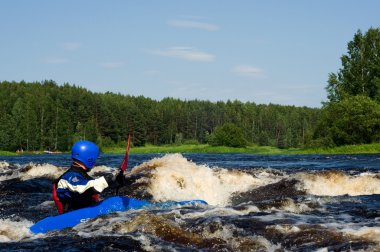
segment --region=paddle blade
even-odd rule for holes
[[[124,172],[127,168],[128,164],[129,153],[130,147],[130,135],[128,135],[128,139],[127,144],[126,151],[123,161],[122,161],[120,169]]]

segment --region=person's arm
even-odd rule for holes
[[[106,178],[107,184],[108,184],[110,188],[116,188],[124,185],[125,183],[125,179],[124,175],[122,171],[121,171],[115,176],[113,176]]]

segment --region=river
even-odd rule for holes
[[[380,155],[261,155],[239,154],[131,154],[126,178],[128,183],[119,191],[121,195],[158,202],[200,199],[207,201],[209,205],[191,205],[133,210],[105,215],[68,229],[35,235],[28,228],[44,217],[57,215],[51,196],[51,183],[70,166],[70,156],[65,154],[52,155],[25,155],[12,157],[0,156],[0,251],[50,251],[54,250],[77,251],[89,250],[102,251],[258,251],[380,251]],[[91,172],[92,177],[115,174],[123,156],[103,154],[98,160],[97,165]],[[107,198],[116,193],[107,189],[100,197]]]

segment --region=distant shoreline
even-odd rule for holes
[[[287,155],[298,154],[376,154],[380,153],[380,142],[375,144],[348,145],[331,148],[296,148],[280,149],[275,147],[265,146],[249,146],[245,148],[237,148],[222,146],[211,146],[206,144],[192,145],[178,145],[180,146],[171,145],[155,146],[151,145],[140,147],[132,148],[131,153],[139,154],[158,153],[206,153],[215,154],[219,153],[224,154],[230,154],[237,153],[270,155],[281,154]],[[125,148],[119,147],[110,147],[106,148],[103,148],[104,153],[115,154],[121,154],[125,153]]]
[[[205,144],[183,145],[164,145],[160,146],[148,145],[141,147],[132,147],[130,151],[131,154],[155,154],[178,153],[224,154],[244,153],[245,154],[277,155],[284,154],[282,155],[305,154],[380,154],[380,143],[376,143],[374,144],[348,145],[331,148],[298,148],[280,149],[275,147],[265,146],[249,146],[245,148],[237,148],[222,146],[212,146]],[[102,147],[102,153],[109,154],[125,154],[125,147]],[[45,151],[38,151],[18,153],[6,151],[0,151],[0,156],[13,156],[29,154],[47,154]],[[69,152],[53,152],[48,154],[53,155],[58,154],[67,153]]]

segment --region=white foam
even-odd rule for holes
[[[9,167],[9,163],[8,163],[4,161],[0,161],[0,170],[3,170],[8,168]]]
[[[348,234],[359,238],[368,240],[376,242],[378,242],[380,246],[380,227],[361,227],[358,229],[343,229],[342,231]]]
[[[299,227],[291,225],[287,225],[285,224],[283,225],[276,225],[275,224],[274,229],[282,233],[286,234],[293,233],[297,233],[301,231],[301,229]]]
[[[249,246],[251,251],[257,250],[261,251],[264,247],[266,251],[275,251],[281,248],[281,245],[277,245],[273,244],[265,238],[261,236],[255,236],[257,235],[249,236],[237,236],[235,232],[245,232],[241,229],[232,224],[221,224],[220,222],[219,228],[215,230],[216,229],[210,230],[207,226],[202,232],[202,237],[220,239],[225,241],[231,246],[234,251],[242,251],[246,250]],[[220,221],[219,219],[215,221]]]
[[[328,252],[328,248],[324,247],[325,248],[320,248],[315,251],[317,252]]]
[[[229,204],[229,199],[233,193],[242,192],[262,186],[274,182],[271,178],[264,179],[264,175],[261,179],[240,171],[232,171],[225,169],[212,169],[204,165],[198,165],[188,160],[179,154],[169,154],[159,158],[155,158],[134,168],[131,172],[135,173],[145,169],[154,169],[150,172],[153,176],[150,180],[149,192],[153,195],[154,200],[159,201],[163,201],[172,200],[176,201],[198,199],[204,200],[213,205],[225,205]]]
[[[148,236],[142,233],[140,233],[135,239],[141,242],[142,247],[144,251],[152,252],[159,251],[164,251],[164,249],[162,246],[158,245],[153,245],[151,244],[151,240],[150,236]],[[169,250],[167,249],[169,248],[165,247],[166,250]],[[175,251],[174,248],[173,251]]]
[[[20,172],[19,174],[14,174],[11,176],[7,176],[9,177],[5,179],[9,179],[13,178],[18,177],[22,180],[27,180],[32,178],[41,177],[45,177],[53,179],[57,179],[60,176],[66,171],[67,171],[67,168],[63,168],[55,166],[51,164],[38,164],[30,163],[24,167],[26,167],[26,168],[24,172]],[[90,176],[95,174],[99,172],[111,172],[112,168],[105,166],[97,166],[92,169],[89,173]],[[0,181],[2,180],[0,176]]]
[[[211,217],[216,216],[234,216],[234,215],[238,216],[242,216],[247,215],[251,213],[256,213],[261,211],[255,206],[251,205],[246,207],[242,210],[237,210],[232,208],[226,207],[210,207],[207,209],[203,211],[197,211],[186,213],[180,213],[181,219],[194,219]],[[173,212],[179,211],[177,210],[173,210]]]
[[[258,242],[265,247],[267,251],[277,251],[281,249],[281,245],[279,244],[274,244],[272,243],[267,239],[261,236],[253,236],[253,238],[255,238]]]
[[[133,223],[133,217],[135,217],[134,213],[142,212],[139,210],[131,210],[127,212],[118,212],[113,214],[116,216],[108,216],[103,218],[101,217],[91,221],[77,225],[72,229],[77,231],[77,235],[81,237],[87,238],[92,237],[98,237],[106,235],[109,236],[127,236],[140,242],[141,242],[141,245],[145,251],[159,251],[163,249],[163,248],[157,245],[152,245],[150,241],[151,239],[151,235],[147,235],[142,232],[135,233],[137,228],[135,225],[135,229],[131,231],[128,229],[129,223]]]
[[[55,166],[50,164],[34,164],[33,163],[29,164],[30,167],[23,173],[20,175],[21,180],[26,180],[37,177],[46,177],[55,179],[59,177],[64,171],[64,169]]]
[[[4,161],[0,161],[0,172],[5,172],[9,170],[9,163],[8,163]],[[1,176],[0,177],[0,182],[6,180],[10,179],[7,177],[11,177],[8,175],[3,175]]]
[[[19,176],[15,174],[11,174],[13,175],[6,175],[0,176],[0,182],[3,181],[4,181],[11,179],[16,178]]]
[[[304,203],[295,203],[293,199],[287,198],[279,208],[272,207],[271,210],[275,210],[280,209],[278,210],[283,210],[294,213],[301,213],[306,212],[314,210],[312,209]]]
[[[300,173],[296,175],[297,179],[301,181],[298,185],[300,190],[306,190],[308,193],[321,196],[327,196],[350,195],[350,196],[365,195],[380,194],[380,179],[374,174],[362,174],[355,176],[347,175],[341,172],[333,171],[329,172],[325,172],[313,174],[305,173]]]
[[[321,218],[314,215],[302,214],[296,213],[292,213],[282,210],[277,210],[270,213],[272,214],[254,216],[251,218],[256,219],[257,219],[264,222],[268,222],[272,223],[273,222],[277,222],[286,219],[291,219],[295,221],[294,223],[298,225],[300,225],[314,222],[318,221],[319,223],[321,220]],[[268,211],[264,211],[262,212],[266,212]]]
[[[32,233],[29,229],[29,228],[33,223],[27,220],[14,221],[7,219],[0,219],[0,242],[15,242],[19,241],[25,237],[28,237],[32,235]]]
[[[103,166],[96,166],[89,171],[91,172],[87,173],[91,176],[95,175],[97,173],[108,173],[113,171],[116,170],[112,168],[107,166],[101,165]]]
[[[32,206],[28,208],[33,209],[34,209],[38,211],[45,210],[55,209],[54,208],[54,202],[51,200],[47,200],[49,201],[45,201],[40,204],[36,206]]]

